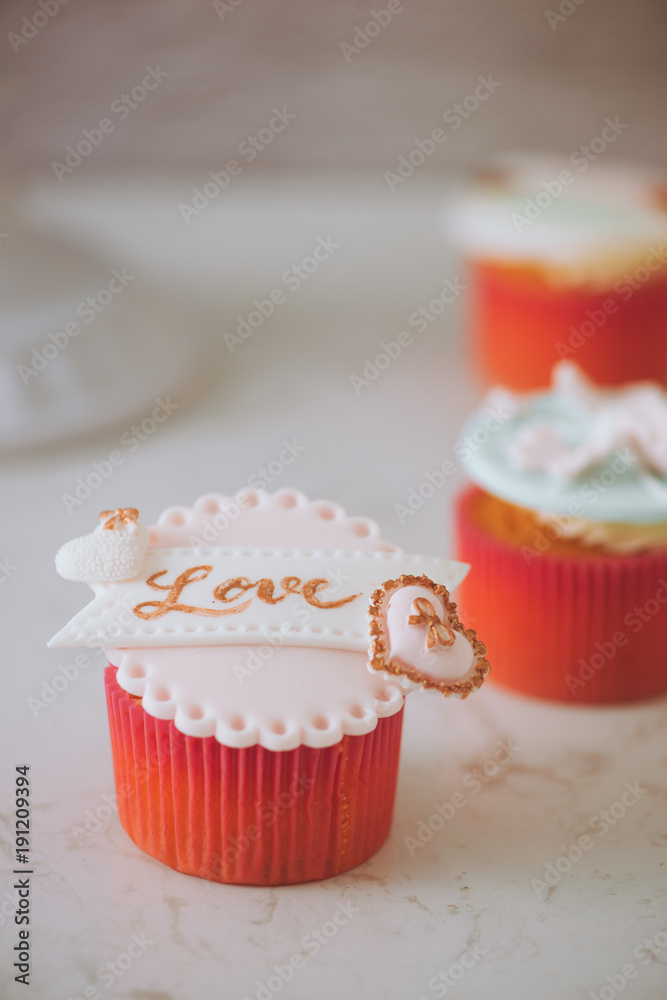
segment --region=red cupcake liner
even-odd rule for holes
[[[476,361],[486,381],[515,389],[534,389],[550,384],[552,367],[562,357],[576,361],[595,380],[604,384],[620,384],[641,379],[658,379],[667,385],[667,273],[665,269],[627,296],[621,297],[612,286],[598,291],[588,287],[550,286],[533,273],[526,274],[520,267],[473,259],[468,261],[468,272],[471,289],[471,340]]]
[[[318,749],[302,746],[290,751],[275,752],[256,746],[239,750],[221,745],[214,737],[200,738],[180,734],[172,721],[154,719],[118,683],[114,666],[104,671],[119,814],[123,827],[140,849],[180,872],[226,883],[277,885],[324,879],[353,868],[374,854],[386,840],[391,826],[397,780],[403,711],[379,720],[375,731],[363,736],[346,736],[333,747]]]
[[[476,524],[469,510],[477,489],[460,496],[457,507],[458,558],[471,564],[471,571],[457,592],[456,599],[462,620],[477,632],[487,647],[491,681],[530,695],[567,702],[590,703],[629,701],[667,692],[667,550],[643,554],[608,557],[562,557],[548,552],[527,559],[521,548],[491,536]]]

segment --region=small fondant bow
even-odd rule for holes
[[[431,601],[425,598],[416,598],[413,603],[413,609],[418,613],[409,617],[408,624],[413,625],[419,625],[424,624],[428,625],[428,629],[426,642],[427,648],[431,649],[435,646],[447,647],[453,644],[455,640],[455,634],[438,615]]]
[[[139,511],[134,508],[127,508],[121,509],[120,508],[113,510],[102,511],[100,515],[100,520],[108,519],[104,522],[103,528],[111,530],[123,523],[127,524],[138,521]]]

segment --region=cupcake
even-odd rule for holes
[[[572,363],[562,362],[555,368],[551,390],[521,395],[500,390],[492,393],[465,429],[458,447],[474,485],[459,498],[457,512],[458,557],[475,566],[458,595],[462,615],[485,636],[498,684],[532,695],[569,702],[613,702],[644,698],[667,690],[667,392],[647,381],[609,390],[597,387]],[[511,609],[521,609],[521,622]]]
[[[455,561],[408,555],[381,538],[378,526],[327,501],[312,502],[289,488],[271,495],[247,490],[232,498],[210,493],[190,507],[168,507],[153,528],[142,527],[135,507],[103,512],[96,530],[61,547],[55,564],[62,577],[90,582],[96,596],[49,644],[101,646],[109,659],[105,680],[120,820],[131,839],[147,853],[179,871],[226,883],[276,885],[326,878],[356,866],[376,852],[388,836],[393,812],[405,695],[416,687],[464,699],[481,685],[489,669],[482,642],[460,622],[450,594],[469,568]]]
[[[663,246],[667,240],[667,209],[664,178],[636,171],[603,169],[578,152],[565,162],[551,158],[515,157],[482,176],[447,209],[445,227],[464,255],[467,274],[470,339],[476,367],[487,384],[499,383],[520,390],[547,387],[553,365],[559,360],[575,360],[590,376],[607,385],[655,377],[667,384],[667,258]]]

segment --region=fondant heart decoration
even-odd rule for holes
[[[58,573],[67,580],[91,583],[102,583],[130,579],[138,575],[141,571],[150,539],[149,529],[138,522],[138,511],[133,508],[111,510],[100,513],[100,523],[92,533],[73,539],[61,547],[56,556],[56,568]]]
[[[455,603],[451,601],[447,589],[426,577],[405,575],[395,580],[387,581],[374,592],[369,609],[371,645],[368,668],[396,678],[407,688],[418,687],[464,698],[481,686],[490,669],[486,656],[486,648],[474,631],[464,627],[457,617]]]

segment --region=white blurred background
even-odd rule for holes
[[[261,156],[265,169],[387,169],[395,154],[432,129],[445,109],[468,93],[479,74],[491,74],[503,84],[494,101],[442,148],[433,167],[474,166],[501,147],[529,147],[566,151],[595,136],[606,115],[619,115],[631,123],[626,153],[636,158],[664,161],[666,139],[661,124],[666,70],[664,56],[665,10],[660,0],[566,0],[559,2],[472,0],[407,0],[385,29],[356,54],[343,54],[340,43],[353,43],[355,30],[387,4],[368,0],[339,4],[242,0],[216,10],[212,2],[189,0],[70,0],[28,44],[18,43],[18,53],[5,44],[2,96],[4,108],[3,148],[15,164],[41,169],[99,117],[114,99],[141,77],[145,65],[158,63],[170,77],[95,155],[95,168],[144,166],[159,171],[188,164],[213,169],[230,155],[248,132],[261,127],[274,104],[286,105],[299,116],[287,132]],[[22,17],[33,12],[29,4],[8,0],[1,11],[1,35],[20,31]]]
[[[665,20],[661,4],[563,0],[552,7],[533,2],[420,3],[285,4],[278,8],[260,0],[98,2],[44,0],[40,7],[9,1],[0,14],[5,45],[0,102],[3,111],[2,254],[4,262],[1,448],[14,462],[26,447],[67,445],[66,463],[96,456],[103,443],[72,452],[71,441],[112,428],[115,435],[151,407],[155,395],[172,388],[181,404],[174,417],[113,477],[116,495],[123,472],[141,495],[145,463],[187,419],[225,445],[224,471],[208,464],[189,490],[183,477],[179,502],[203,488],[235,488],[276,449],[270,438],[302,430],[310,449],[292,471],[297,485],[331,494],[374,515],[386,514],[452,443],[479,390],[462,359],[464,292],[415,337],[411,347],[371,384],[352,383],[420,307],[463,272],[439,233],[438,207],[464,177],[501,152],[517,148],[569,153],[599,135],[607,117],[627,125],[606,157],[662,167],[666,140],[660,124],[666,71],[660,42]],[[87,296],[105,288],[114,270],[125,268],[133,277],[63,349],[51,347]],[[229,342],[252,311],[276,287],[286,298],[241,345]],[[421,515],[417,538],[446,540],[446,506],[435,504]],[[340,245],[304,280],[282,279],[327,238]],[[396,174],[402,159],[441,125],[447,134],[418,167]],[[35,356],[45,347],[53,356],[46,364]],[[236,175],[223,174],[231,159],[238,163]],[[393,516],[389,527],[411,532]]]

